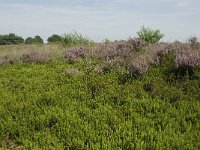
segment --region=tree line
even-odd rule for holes
[[[25,40],[24,38],[13,33],[8,33],[10,34],[0,35],[0,45],[12,45],[27,44],[43,44],[44,42],[42,38],[38,35],[37,35],[33,37],[27,37]],[[48,37],[47,41],[49,42],[47,43],[57,43],[62,41],[62,37],[56,34],[51,35],[53,36]]]
[[[86,45],[90,45],[94,43],[95,42],[89,39],[89,38],[84,36],[81,34],[76,32],[72,32],[72,33],[65,34],[62,36],[60,36],[56,34],[54,34],[47,39],[48,43],[61,43],[65,45],[66,46],[76,45],[81,44]],[[37,35],[33,37],[28,37],[25,39],[23,39],[23,37],[16,35],[14,33],[10,33],[5,35],[0,35],[0,45],[4,45],[23,44],[43,44],[44,42],[42,38],[38,35]],[[161,33],[160,30],[152,30],[151,28],[143,26],[137,33],[137,38],[138,38],[144,41],[146,45],[150,44],[157,43],[164,37],[164,34]],[[107,39],[105,39],[104,43],[109,43],[111,42]]]

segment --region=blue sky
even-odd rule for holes
[[[195,35],[200,39],[200,0],[0,0],[0,34],[6,34],[12,32],[24,37],[39,35],[45,39],[49,36],[55,33],[60,34],[76,31],[88,36],[97,41],[101,41],[105,38],[108,38],[112,40],[117,39],[126,39],[129,37],[134,37],[142,25],[147,26],[153,29],[160,29],[161,32],[165,34],[164,41],[170,41],[179,40],[184,41],[188,38]]]

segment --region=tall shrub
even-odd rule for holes
[[[66,33],[63,37],[62,35],[62,41],[63,45],[67,47],[80,45],[84,45],[89,46],[94,44],[94,41],[90,40],[89,38],[84,36],[81,34],[77,32],[72,32],[67,34]]]
[[[156,29],[158,30],[153,30],[148,27],[143,27],[145,26],[141,27],[140,31],[137,32],[138,37],[146,42],[146,44],[151,44],[159,42],[161,38],[162,39],[164,36],[165,35],[161,33],[160,30]]]

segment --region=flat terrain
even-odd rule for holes
[[[56,56],[56,59],[51,59],[47,62],[37,61],[24,61],[20,58],[23,53],[29,53],[26,46],[8,47],[9,51],[7,51],[5,46],[0,48],[1,57],[4,58],[7,54],[14,62],[9,61],[7,56],[4,63],[0,64],[0,145],[1,149],[92,149],[96,150],[99,149],[160,149],[200,149],[200,72],[199,68],[194,68],[192,74],[187,74],[179,78],[170,72],[167,72],[170,67],[170,59],[168,59],[160,65],[150,65],[147,71],[142,76],[130,75],[124,67],[113,69],[106,68],[100,69],[98,68],[102,61],[84,58],[73,63],[64,59],[67,57],[62,56],[65,49],[61,47],[53,45],[35,47],[41,52],[48,53],[49,58]],[[15,50],[19,50],[19,53],[15,54]]]

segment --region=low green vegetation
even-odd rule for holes
[[[147,45],[140,39],[130,39],[126,41],[112,41],[90,45],[90,40],[86,42],[83,40],[81,47],[75,40],[75,47],[64,46],[59,44],[29,45],[20,45],[0,46],[0,149],[53,149],[57,150],[68,149],[74,150],[78,149],[111,150],[123,149],[128,150],[137,149],[155,149],[159,150],[172,149],[178,149],[182,150],[187,149],[200,149],[200,43],[195,39],[191,40],[187,43],[158,43]],[[71,38],[71,35],[66,37],[66,41]]]
[[[119,82],[124,73],[122,71],[100,74],[91,69],[85,68],[84,64],[69,65],[64,62],[50,62],[46,64],[24,64],[6,65],[0,66],[0,93],[1,97],[0,110],[0,147],[10,149],[14,147],[21,149],[122,149],[198,149],[200,145],[199,137],[200,135],[200,127],[199,123],[200,115],[199,92],[200,80],[193,80],[185,79],[174,81],[173,84],[167,82],[165,77],[162,73],[161,69],[153,67],[142,78],[129,80],[123,84]],[[200,76],[200,72],[196,71],[197,75]]]

